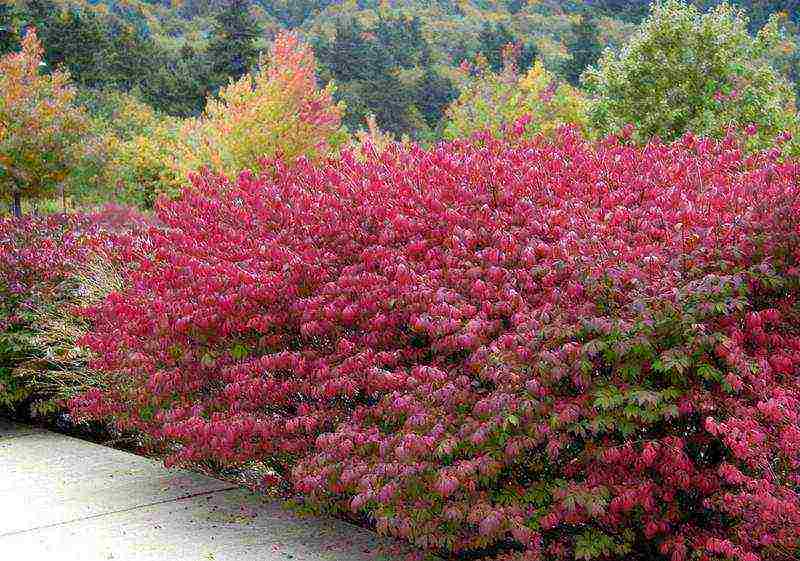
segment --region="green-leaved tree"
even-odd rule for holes
[[[250,3],[246,0],[226,0],[223,8],[216,16],[207,52],[207,56],[210,63],[212,78],[218,85],[224,85],[230,79],[237,80],[249,71],[257,64],[259,53],[256,42],[261,32],[260,26],[250,12]]]
[[[656,135],[667,142],[689,131],[721,138],[730,127],[749,131],[748,144],[752,149],[768,146],[782,130],[795,128],[794,96],[791,86],[771,65],[767,57],[770,47],[778,38],[779,30],[774,19],[755,36],[749,34],[747,17],[726,3],[704,13],[680,0],[660,0],[652,5],[650,14],[637,32],[619,53],[606,52],[596,68],[590,69],[584,77],[590,94],[589,119],[595,129],[602,134],[616,132],[628,124],[635,125],[635,139],[644,142]]]

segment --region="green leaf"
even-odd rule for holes
[[[585,560],[589,560],[604,556],[608,556],[613,552],[615,544],[611,538],[605,534],[597,530],[587,529],[576,538],[574,551],[575,559]]]
[[[630,419],[640,417],[641,408],[633,404],[628,404],[623,410],[624,416]]]
[[[237,343],[231,351],[231,356],[236,360],[241,360],[247,357],[249,353],[248,349],[244,345]]]
[[[180,346],[176,344],[170,347],[168,352],[169,352],[170,357],[171,357],[175,360],[179,360],[182,356],[182,350]]]
[[[139,411],[139,416],[142,420],[147,421],[151,421],[154,415],[154,410],[153,406],[148,405],[143,407]]]
[[[629,421],[622,419],[618,421],[617,426],[620,433],[625,437],[626,437],[635,432],[636,428],[634,424]]]
[[[712,366],[708,364],[701,364],[697,369],[698,375],[704,379],[712,381],[720,381],[722,378],[722,374],[719,370]]]

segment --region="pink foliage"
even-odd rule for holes
[[[13,218],[0,219],[0,289],[5,299],[23,302],[26,308],[35,307],[40,302],[54,297],[95,252],[101,251],[108,257],[116,260],[121,258],[118,241],[126,243],[132,238],[121,235],[141,231],[150,225],[150,221],[139,213],[127,207],[110,205],[93,213],[72,214],[30,215],[17,219]]]
[[[275,163],[268,178],[245,173],[234,182],[206,174],[178,201],[162,204],[158,214],[165,227],[150,230],[150,248],[137,259],[129,288],[89,312],[97,327],[86,340],[114,390],[90,392],[71,404],[82,417],[109,417],[171,447],[170,463],[264,461],[311,500],[370,515],[380,530],[434,550],[466,551],[493,548],[507,559],[572,559],[591,541],[601,558],[781,560],[796,558],[800,531],[800,163],[780,160],[778,151],[746,156],[730,138],[721,142],[692,138],[640,148],[610,139],[595,145],[566,129],[559,139],[513,146],[490,138],[443,144],[431,150],[397,146],[363,161],[347,154],[325,165]]]

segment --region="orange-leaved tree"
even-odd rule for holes
[[[43,49],[34,29],[30,29],[24,37],[19,52],[9,54],[0,59],[0,198],[13,200],[14,215],[21,215],[21,199],[47,196],[66,179],[79,154],[80,142],[88,130],[88,120],[84,112],[74,104],[76,92],[67,73],[60,71],[45,74],[41,72],[43,65]]]
[[[244,169],[259,170],[261,159],[277,156],[290,160],[303,156],[313,160],[323,158],[347,140],[347,133],[341,128],[342,105],[333,101],[333,85],[320,89],[317,84],[315,58],[311,47],[304,44],[295,33],[282,33],[274,40],[267,60],[261,59],[258,70],[232,82],[215,97],[209,98],[204,114],[200,118],[187,120],[182,129],[181,153],[177,160],[181,177],[206,165],[233,177]]]

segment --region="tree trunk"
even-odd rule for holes
[[[15,191],[13,194],[13,201],[12,210],[13,214],[16,218],[20,218],[22,214],[21,203],[21,197],[19,192]]]

